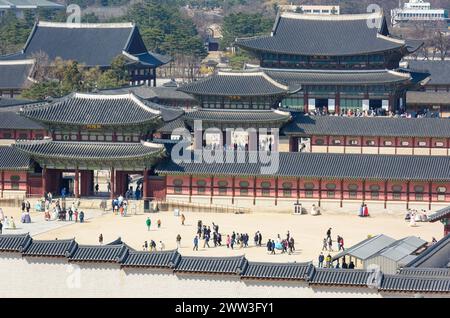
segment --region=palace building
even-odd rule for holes
[[[108,69],[116,56],[124,56],[127,61],[127,66],[130,77],[130,85],[146,84],[156,86],[156,68],[162,66],[170,61],[169,57],[148,51],[141,37],[139,30],[134,23],[102,23],[98,24],[84,23],[59,23],[38,21],[34,26],[24,47],[20,52],[0,57],[0,71],[5,61],[16,61],[11,63],[18,63],[23,60],[35,59],[37,55],[45,54],[51,62],[59,57],[63,60],[73,60],[87,67],[98,67],[103,70]],[[0,72],[0,83],[6,75]],[[19,89],[16,87],[7,87],[11,89]]]

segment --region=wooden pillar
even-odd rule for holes
[[[232,176],[232,205],[234,205],[235,193],[235,176]]]
[[[47,181],[46,183],[47,172],[47,168],[44,166],[42,169],[42,193],[44,197],[46,195]]]
[[[343,207],[344,193],[344,181],[342,178],[340,183],[341,191],[341,196],[340,205],[341,209]]]
[[[4,181],[5,183],[4,176],[4,172],[2,169],[1,174],[1,196],[3,199],[4,185],[5,187]]]
[[[143,181],[142,194],[142,198],[146,198],[148,194],[148,170],[146,167],[143,172]]]
[[[192,185],[193,187],[192,179],[193,179],[192,175],[189,175],[189,203],[193,202],[192,201]]]
[[[210,192],[210,203],[211,205],[213,201],[214,191],[214,176],[211,176]]]
[[[110,182],[110,198],[113,199],[114,199],[115,193],[115,171],[114,167],[111,167]]]
[[[319,200],[318,204],[319,208],[321,206],[322,192],[322,179],[319,179]]]
[[[304,93],[304,112],[307,113],[309,112],[308,99],[309,101],[308,93],[306,90]]]
[[[408,180],[406,184],[407,189],[406,190],[406,197],[407,195],[406,202],[406,209],[409,209],[410,193],[410,181]]]
[[[366,181],[364,178],[362,181],[363,191],[362,195],[363,193],[363,203],[365,203],[366,199]]]
[[[257,180],[256,175],[253,179],[253,205],[257,204],[256,203],[256,194],[257,196],[256,192],[257,188],[256,186],[257,182],[256,182]]]
[[[389,181],[385,180],[384,185],[384,206],[385,210],[387,208],[388,192],[388,182]]]
[[[328,134],[326,137],[326,153],[329,153],[329,149],[330,137]]]
[[[277,206],[278,196],[278,177],[276,177],[275,180],[275,206]]]
[[[433,195],[432,188],[432,183],[433,182],[429,181],[429,208],[428,206],[429,210],[431,210],[432,204],[432,193]]]
[[[297,203],[299,203],[300,197],[300,178],[297,178],[297,192],[296,190],[297,194],[296,192],[297,198]]]
[[[74,187],[74,194],[75,198],[79,198],[80,197],[79,186],[79,173],[78,166],[75,170]]]

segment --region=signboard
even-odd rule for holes
[[[102,128],[102,126],[98,124],[93,124],[89,125],[85,125],[85,129],[93,130],[97,130]]]

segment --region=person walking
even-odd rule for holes
[[[100,233],[99,238],[99,244],[102,245],[103,243],[103,237],[102,233]]]
[[[83,211],[80,211],[80,216],[79,214],[80,219],[80,223],[84,223],[84,220],[85,216]]]
[[[179,249],[181,246],[181,236],[179,233],[176,238],[177,249]]]
[[[162,220],[158,219],[157,224],[157,228],[160,229],[161,225],[161,221]]]
[[[2,234],[3,224],[1,219],[0,222],[0,234]]]
[[[267,250],[269,253],[269,254],[271,253],[272,245],[271,240],[269,239],[266,245]]]
[[[328,237],[331,238],[331,232],[332,228],[329,228],[326,233],[327,239]]]
[[[258,245],[261,246],[262,246],[262,236],[261,232],[259,232],[258,237]]]
[[[227,235],[226,242],[227,249],[228,248],[230,248],[231,240],[230,235]]]
[[[324,238],[323,240],[323,244],[322,251],[327,250],[327,238]]]
[[[75,210],[74,213],[75,218],[75,222],[78,222],[78,213],[79,215],[78,210]]]
[[[328,246],[328,251],[333,251],[332,246],[332,242],[333,242],[330,236],[329,238],[328,236],[327,240]]]
[[[208,248],[210,248],[209,242],[210,238],[209,234],[206,233],[205,237],[204,238],[204,243],[203,247],[204,249],[207,245]]]
[[[148,217],[146,221],[146,225],[149,232],[150,231],[151,223],[151,221],[149,217]]]
[[[149,242],[145,241],[143,246],[143,250],[146,251],[148,250],[148,243]]]
[[[183,214],[181,214],[181,223],[184,227],[185,223],[185,215]]]
[[[73,212],[74,211],[70,208],[68,212],[69,217],[69,221],[72,221]]]
[[[162,251],[165,249],[165,244],[161,241],[159,241],[159,250]]]
[[[193,249],[193,251],[198,251],[198,240],[199,242],[198,236],[195,236],[193,243],[194,244]]]
[[[322,252],[321,252],[318,259],[318,266],[319,268],[323,268],[324,256]]]

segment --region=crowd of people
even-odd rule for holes
[[[8,218],[8,216],[5,216],[2,208],[0,208],[0,234],[2,234],[4,229],[16,229],[15,221],[14,220],[12,216]]]

